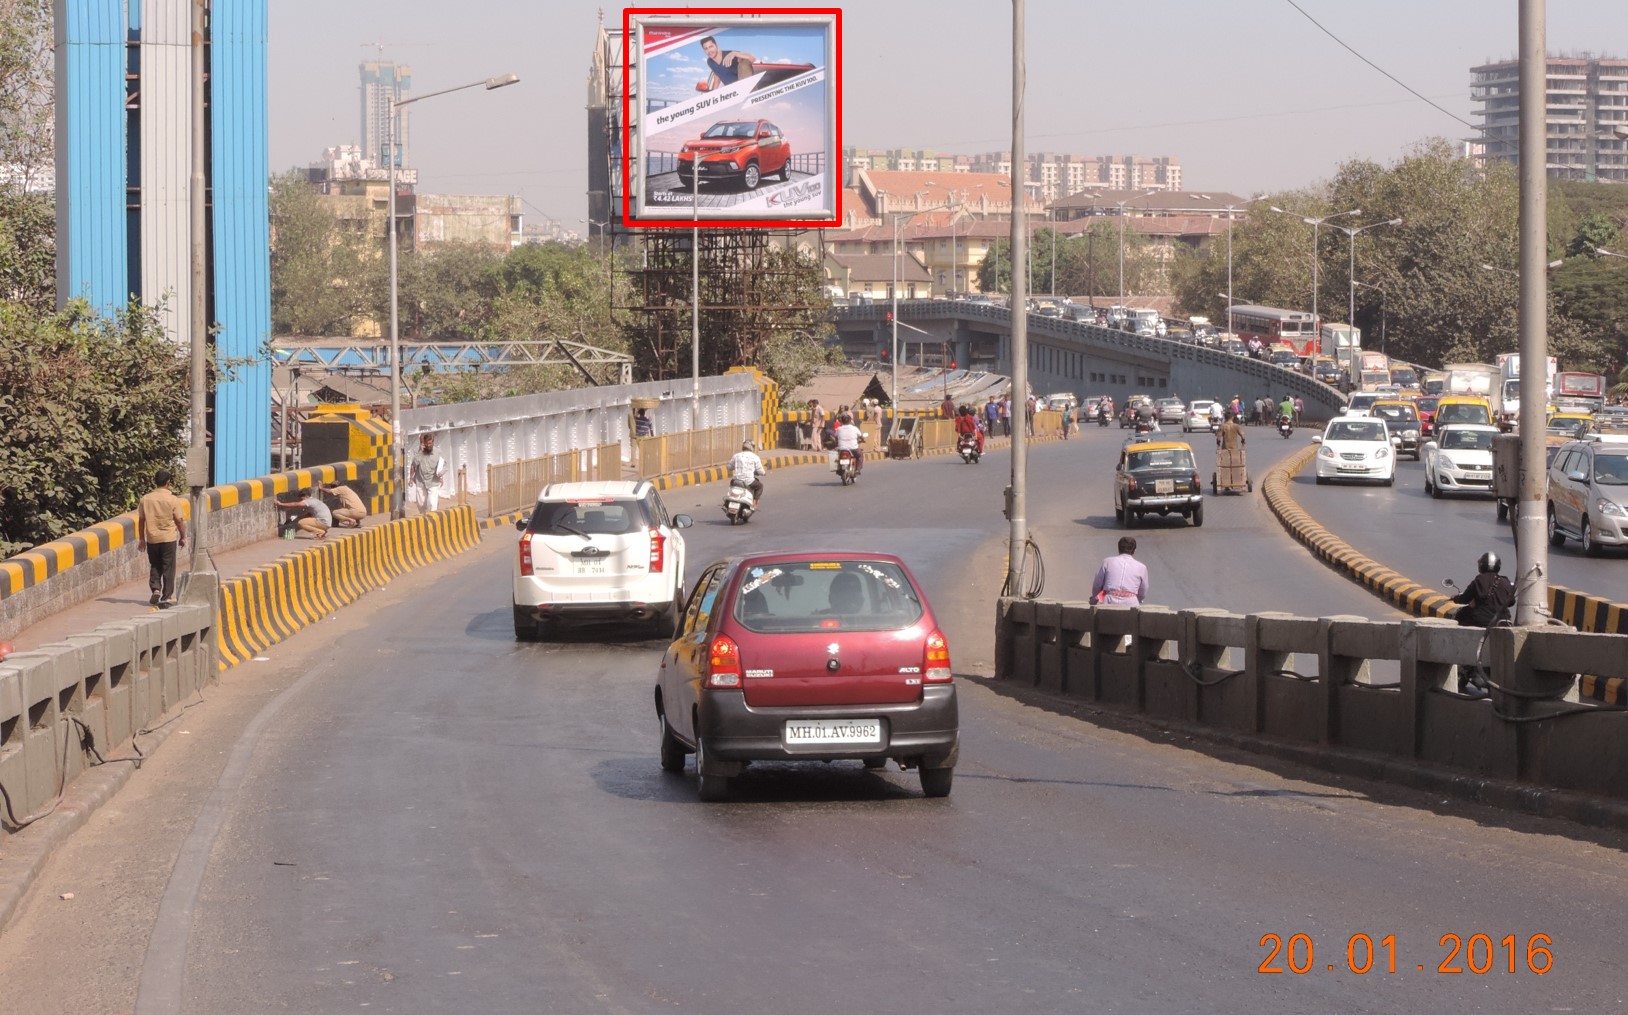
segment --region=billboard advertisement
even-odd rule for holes
[[[623,217],[626,225],[824,226],[837,224],[840,196],[840,92],[838,80],[840,12],[835,10],[768,11],[687,9],[668,11],[630,9],[623,12],[630,39],[627,99],[639,108],[624,110],[626,150]]]

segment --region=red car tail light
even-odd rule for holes
[[[743,674],[738,645],[727,636],[719,635],[712,641],[709,651],[709,662],[706,686],[710,688],[735,688],[741,686]]]
[[[923,671],[924,681],[928,683],[940,683],[952,681],[953,677],[947,642],[941,631],[935,629],[928,636],[925,643]]]
[[[519,571],[521,576],[528,577],[533,575],[533,563],[531,545],[531,533],[527,532],[522,534],[519,540]]]
[[[665,557],[665,548],[666,536],[653,530],[650,534],[650,546],[649,569],[650,573],[660,573],[664,571]]]

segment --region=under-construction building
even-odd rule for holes
[[[1547,57],[1545,157],[1547,175],[1558,179],[1628,183],[1628,60],[1587,55]],[[1519,61],[1514,60],[1471,67],[1471,94],[1479,109],[1481,135],[1470,144],[1488,160],[1518,164],[1520,107]]]
[[[618,268],[626,274],[628,284],[617,287],[619,311],[630,342],[636,381],[690,376],[694,309],[699,304],[700,375],[716,375],[738,365],[759,365],[765,341],[774,334],[800,331],[819,336],[828,306],[808,301],[820,294],[820,260],[798,252],[793,230],[666,227],[630,230],[621,225],[625,152],[623,144],[623,33],[619,27],[607,28],[601,17],[588,80],[589,237],[605,239],[620,247],[638,245],[640,252],[623,257]]]

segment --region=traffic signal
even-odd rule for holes
[[[949,368],[952,370],[957,369],[957,361],[952,359],[949,364]]]
[[[883,348],[880,355],[881,361],[885,363],[889,362],[890,356],[890,350]]]
[[[885,311],[885,321],[890,322],[894,319],[891,311]]]

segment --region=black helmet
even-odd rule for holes
[[[1492,552],[1486,552],[1479,557],[1477,563],[1479,572],[1498,574],[1501,569],[1501,561],[1497,554]]]

